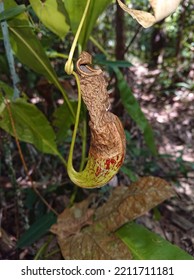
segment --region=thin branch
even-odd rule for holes
[[[142,29],[142,27],[143,26],[139,25],[134,35],[128,44],[124,51],[124,54],[128,52],[129,49],[135,40],[137,36]]]

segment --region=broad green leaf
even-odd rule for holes
[[[129,168],[125,166],[122,166],[121,169],[121,171],[129,177],[132,182],[136,182],[138,180],[138,176]]]
[[[28,19],[27,14],[23,13],[18,16],[8,21],[9,30],[11,39],[12,47],[16,55],[20,61],[32,69],[36,72],[46,76],[47,79],[54,82],[57,77],[48,59],[42,46],[33,31],[29,23]],[[10,0],[5,2],[5,8],[8,9],[17,7],[14,1]]]
[[[24,12],[26,9],[25,5],[19,5],[13,8],[8,9],[0,13],[0,21],[8,20],[15,17],[16,16]]]
[[[63,40],[65,36],[69,30],[69,26],[66,21],[66,17],[65,14],[66,12],[63,5],[62,0],[52,1],[54,0],[48,0],[44,1],[38,0],[30,0],[30,3],[33,9],[37,15],[44,25],[54,33],[58,35]]]
[[[107,60],[105,55],[100,54],[96,54],[98,55],[95,55],[94,60],[93,59],[94,63],[95,63],[106,66],[113,68],[113,67],[124,68],[132,66],[132,64],[130,62],[122,60],[114,60],[116,61],[111,60]]]
[[[18,98],[16,101],[10,102],[10,107],[17,135],[20,140],[29,143],[33,144],[37,149],[44,153],[46,153],[58,155],[57,147],[55,140],[55,134],[52,128],[46,118],[40,110],[34,105],[29,103],[23,98]],[[9,114],[7,109],[4,109],[1,115],[0,122],[0,127],[9,133],[14,136],[12,125]],[[3,87],[2,82],[0,85],[7,93],[6,87]]]
[[[57,108],[53,114],[53,125],[57,128],[56,139],[57,137],[57,142],[62,142],[66,138],[68,130],[73,123],[74,125],[74,120],[71,114],[70,113],[69,109],[65,103],[64,104]],[[76,112],[77,106],[77,102],[73,101],[72,100],[71,104],[75,112]]]
[[[49,213],[42,216],[33,224],[31,226],[21,237],[18,242],[17,245],[18,248],[22,248],[28,246],[29,246],[35,242],[35,241],[39,240],[42,236],[48,232],[52,224],[53,225],[56,221],[56,217],[53,213]]]
[[[41,74],[47,78],[51,82],[60,90],[71,112],[72,116],[74,116],[74,113],[69,102],[68,98],[64,89],[58,80],[58,78],[40,42],[37,38],[32,29],[29,23],[28,19],[27,14],[23,13],[15,18],[8,21],[8,23],[10,34],[12,47],[15,54],[21,62],[36,72]],[[7,9],[11,8],[16,7],[16,3],[12,0],[5,1],[5,8]]]
[[[194,258],[184,251],[178,247],[170,243],[158,235],[150,231],[143,226],[135,223],[128,223],[119,229],[116,234],[128,247],[133,256],[133,259],[138,260],[194,260]]]
[[[137,101],[127,83],[121,72],[117,67],[113,67],[113,69],[116,75],[117,79],[118,87],[120,92],[121,100],[125,108],[131,117],[137,124],[141,130],[143,132],[145,141],[147,145],[154,155],[158,154],[157,153],[157,149],[155,144],[153,131],[149,123],[141,109]]]
[[[113,0],[101,0],[95,1],[97,0],[91,0],[90,6],[88,12],[87,17],[85,21],[79,38],[79,42],[82,46],[83,50],[85,48],[90,35],[95,24],[99,16],[112,1]],[[74,34],[76,33],[78,27],[82,17],[87,1],[88,0],[63,0],[65,8],[68,14],[71,28]]]

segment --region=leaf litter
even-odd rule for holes
[[[142,178],[128,187],[122,186],[113,189],[108,201],[98,208],[94,203],[95,195],[93,194],[83,201],[74,205],[73,207],[65,209],[58,217],[57,223],[51,227],[51,232],[57,235],[57,239],[64,259],[132,259],[130,251],[120,239],[115,234],[116,230],[128,222],[133,220],[141,216],[165,200],[175,195],[173,188],[163,179],[150,176]]]

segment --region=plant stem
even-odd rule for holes
[[[84,107],[83,111],[84,115],[83,126],[83,130],[79,131],[81,132],[82,142],[82,151],[81,158],[80,169],[78,170],[82,171],[84,167],[85,163],[86,155],[86,148],[87,142],[86,144],[87,132],[87,128],[86,115],[86,111],[84,106],[83,109]],[[82,51],[82,47],[80,44],[78,47],[78,54],[80,55]],[[81,94],[80,95],[81,97]]]
[[[57,151],[57,155],[64,165],[66,167],[67,166],[67,162],[66,161],[60,153],[60,152]]]
[[[78,40],[81,32],[81,30],[83,26],[85,19],[86,18],[89,7],[91,0],[87,0],[86,6],[82,17],[79,25],[74,39],[70,50],[68,59],[65,65],[65,70],[68,75],[71,75],[73,72],[73,68],[74,68],[72,60],[73,60],[73,57]]]
[[[15,99],[19,98],[20,93],[17,87],[17,85],[19,81],[18,75],[17,75],[15,67],[14,59],[13,55],[9,38],[9,33],[7,23],[6,21],[2,21],[1,23],[1,27],[3,36],[4,45],[7,58],[11,75],[12,80],[13,82],[13,86],[14,90],[13,99]],[[0,1],[0,13],[4,11],[4,5],[3,1]]]
[[[95,37],[91,36],[89,38],[92,43],[107,57],[107,59],[109,55],[108,54],[105,49],[101,46],[97,40],[93,38]]]
[[[68,159],[67,168],[72,169],[73,169],[73,153],[76,137],[79,121],[81,106],[81,92],[79,80],[78,75],[74,72],[73,59],[74,54],[81,31],[88,11],[91,0],[88,0],[85,7],[84,12],[79,25],[74,39],[70,50],[68,59],[65,65],[65,70],[68,75],[69,75],[73,74],[76,80],[78,91],[78,103],[76,115],[75,124],[73,133],[72,138],[70,150]],[[86,120],[84,120],[84,127],[82,135],[82,154],[80,167],[80,171],[84,168],[86,153],[86,141],[87,127]],[[71,205],[74,201],[75,197],[77,193],[77,187],[76,187],[73,194],[71,198]],[[81,46],[78,46],[78,52],[81,53]]]
[[[81,106],[81,91],[79,79],[77,74],[73,71],[72,75],[73,74],[76,80],[78,92],[78,102],[76,115],[74,128],[72,138],[69,154],[67,165],[67,169],[73,170],[73,162],[72,164],[73,158],[73,153],[75,142],[77,132],[79,121]]]
[[[56,57],[68,59],[68,55],[66,54],[60,53],[56,51],[47,51],[46,53],[49,58],[58,58]]]
[[[72,171],[74,170],[73,165],[73,154],[76,137],[77,132],[78,128],[80,114],[81,106],[81,91],[79,79],[77,74],[73,71],[73,73],[72,73],[74,76],[76,81],[78,92],[78,102],[76,116],[74,128],[72,138],[69,154],[68,159],[67,166],[67,170],[71,170]],[[82,170],[85,160],[85,154],[86,140],[84,136],[82,136],[82,158],[80,166],[80,170]],[[75,198],[77,194],[78,188],[79,187],[75,186],[74,191],[71,196],[69,206],[70,207],[73,205]],[[85,133],[84,131],[83,135],[85,135],[86,131],[84,128]]]
[[[86,113],[85,116],[83,123],[83,127],[82,140],[82,154],[80,166],[80,171],[82,171],[84,167],[85,163],[86,155],[86,146],[87,130],[87,126],[86,117]]]
[[[44,243],[43,244],[39,249],[34,258],[34,260],[38,260],[43,258],[44,259],[45,259],[45,255],[47,251],[48,247],[51,242],[53,238],[53,237],[51,234],[48,238],[48,240]]]

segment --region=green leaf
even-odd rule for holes
[[[26,9],[25,5],[18,5],[18,6],[8,9],[0,13],[0,21],[8,20],[13,18],[18,15],[24,12]]]
[[[35,202],[36,203],[39,199],[40,201],[40,199],[33,189],[32,188],[28,188],[24,190],[25,198],[24,203],[23,201],[24,207],[28,210],[32,210],[34,214],[34,211],[35,207],[36,207],[37,210],[37,206],[35,206]]]
[[[6,54],[0,54],[0,66],[1,64],[0,71],[0,75],[3,75],[1,74],[8,76],[10,75],[9,68],[6,56],[4,55]]]
[[[87,17],[85,21],[79,38],[79,42],[84,50],[84,48],[85,48],[90,35],[95,24],[99,16],[112,1],[113,0],[101,0],[95,1],[97,0],[91,0],[90,6],[88,12]],[[88,0],[73,0],[75,1],[69,0],[63,0],[65,8],[68,14],[70,22],[71,28],[74,34],[76,33],[78,27],[82,17],[87,1]]]
[[[132,170],[125,166],[122,166],[120,170],[129,177],[132,182],[136,182],[138,179],[138,177]]]
[[[57,77],[42,47],[42,46],[33,32],[31,27],[29,26],[26,15],[23,14],[18,17],[8,22],[9,29],[10,33],[12,47],[15,54],[21,62],[29,67],[34,70],[34,71],[43,75],[49,80],[55,84]]]
[[[40,0],[30,0],[30,3],[33,9],[39,18],[45,26],[62,39],[65,37],[69,30],[69,26],[66,21],[66,17],[65,14],[66,12],[63,5],[62,0],[53,1],[53,0],[42,1]]]
[[[33,144],[37,149],[44,153],[46,153],[58,155],[58,152],[55,140],[55,134],[52,128],[46,118],[40,110],[34,105],[29,103],[23,98],[19,98],[15,101],[10,102],[10,107],[17,135],[20,140],[29,143]],[[9,133],[14,136],[12,125],[8,111],[4,109],[1,115],[0,122],[0,127]],[[6,93],[7,91],[7,87],[4,87],[3,83],[0,83],[0,88],[3,88]],[[10,88],[8,94],[11,90]]]
[[[116,75],[117,79],[118,87],[120,92],[121,100],[125,108],[131,117],[136,123],[141,130],[143,132],[145,141],[147,145],[153,154],[156,155],[157,153],[157,149],[155,143],[153,131],[149,123],[141,109],[137,101],[127,83],[121,72],[117,67],[113,67],[113,69]]]
[[[51,82],[60,90],[71,112],[72,116],[74,116],[73,108],[72,109],[65,91],[63,87],[58,80],[58,78],[39,40],[38,40],[31,27],[28,20],[27,14],[23,13],[8,22],[11,40],[11,44],[15,54],[21,62],[36,72],[41,74],[47,78]],[[13,0],[9,0],[5,2],[5,8],[8,9],[17,6]]]
[[[135,223],[128,223],[119,229],[115,234],[126,244],[133,256],[133,259],[138,260],[194,260],[194,258],[178,247],[170,243],[158,235],[150,231],[143,226]]]
[[[96,54],[98,55],[95,55],[94,60],[93,59],[94,63],[95,63],[113,68],[115,67],[124,68],[132,66],[132,64],[130,62],[122,60],[114,60],[116,61],[111,60],[107,60],[105,55],[100,54]]]
[[[22,236],[19,240],[16,247],[21,248],[28,246],[29,246],[39,239],[44,235],[47,233],[51,226],[55,223],[57,218],[56,217],[53,213],[49,213],[42,216],[33,224],[31,226]]]
[[[61,142],[64,141],[67,135],[68,130],[73,123],[74,125],[74,120],[71,114],[70,113],[69,109],[65,103],[59,107],[54,111],[53,116],[53,125],[57,128],[56,139],[57,137],[57,142]],[[71,101],[71,105],[75,112],[76,112],[77,108],[77,102],[73,101]]]
[[[12,88],[5,83],[1,81],[0,82],[0,104],[2,103],[4,104],[3,92],[5,94],[8,99],[12,99],[13,95],[13,88]],[[23,97],[24,95],[26,99],[26,97],[24,93],[23,92]]]

